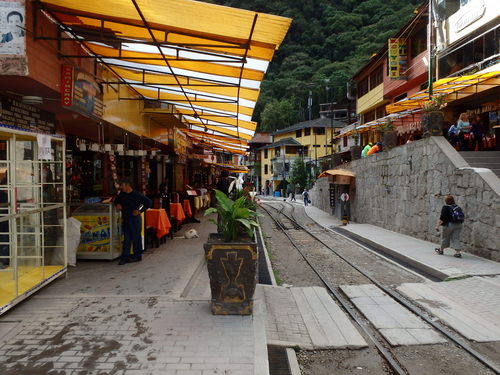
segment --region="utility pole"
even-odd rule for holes
[[[311,120],[312,118],[312,90],[309,90],[308,105],[308,112],[309,118],[307,119]]]
[[[433,0],[429,0],[428,11],[427,45],[428,51],[428,57],[429,61],[428,66],[428,87],[429,99],[431,99],[433,95],[433,65],[434,67],[433,60],[434,59],[433,46],[432,34],[433,28]]]

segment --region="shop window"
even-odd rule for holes
[[[370,90],[374,89],[376,87],[381,84],[382,84],[383,80],[383,65],[380,65],[370,76]]]
[[[302,129],[298,129],[300,130],[296,130],[296,138],[300,138],[302,135]]]
[[[268,174],[268,166],[266,163],[264,166],[264,173],[267,174]]]
[[[325,128],[315,128],[315,134],[318,135],[324,135],[325,133]]]
[[[305,128],[304,131],[304,136],[310,136],[311,132],[311,129],[309,128]]]
[[[423,52],[427,49],[427,27],[423,25],[411,38],[411,51],[410,49],[411,56],[410,54],[412,60],[414,58],[418,55]]]
[[[363,79],[358,83],[358,98],[362,97],[363,96],[368,93],[369,89],[368,77],[367,77]]]
[[[264,152],[264,158],[267,159],[268,157],[268,149],[265,149]]]

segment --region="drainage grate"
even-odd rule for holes
[[[268,359],[269,363],[270,375],[292,375],[289,368],[288,359],[286,351],[286,347],[272,346],[268,346]]]

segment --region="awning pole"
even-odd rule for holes
[[[433,10],[433,0],[429,0],[428,11],[428,24],[427,43],[429,63],[428,64],[428,86],[429,100],[433,95],[433,50],[432,52],[433,46],[432,40],[433,18],[432,14]]]

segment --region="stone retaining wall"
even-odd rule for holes
[[[381,153],[343,165],[342,168],[356,172],[356,190],[351,202],[351,220],[360,223],[368,223],[439,244],[439,235],[434,229],[446,194],[452,194],[457,202],[464,210],[466,217],[461,238],[465,250],[488,259],[500,261],[500,179],[488,169],[471,168],[443,137],[430,137]],[[328,178],[320,178],[311,191],[312,204],[329,213],[328,186]]]

